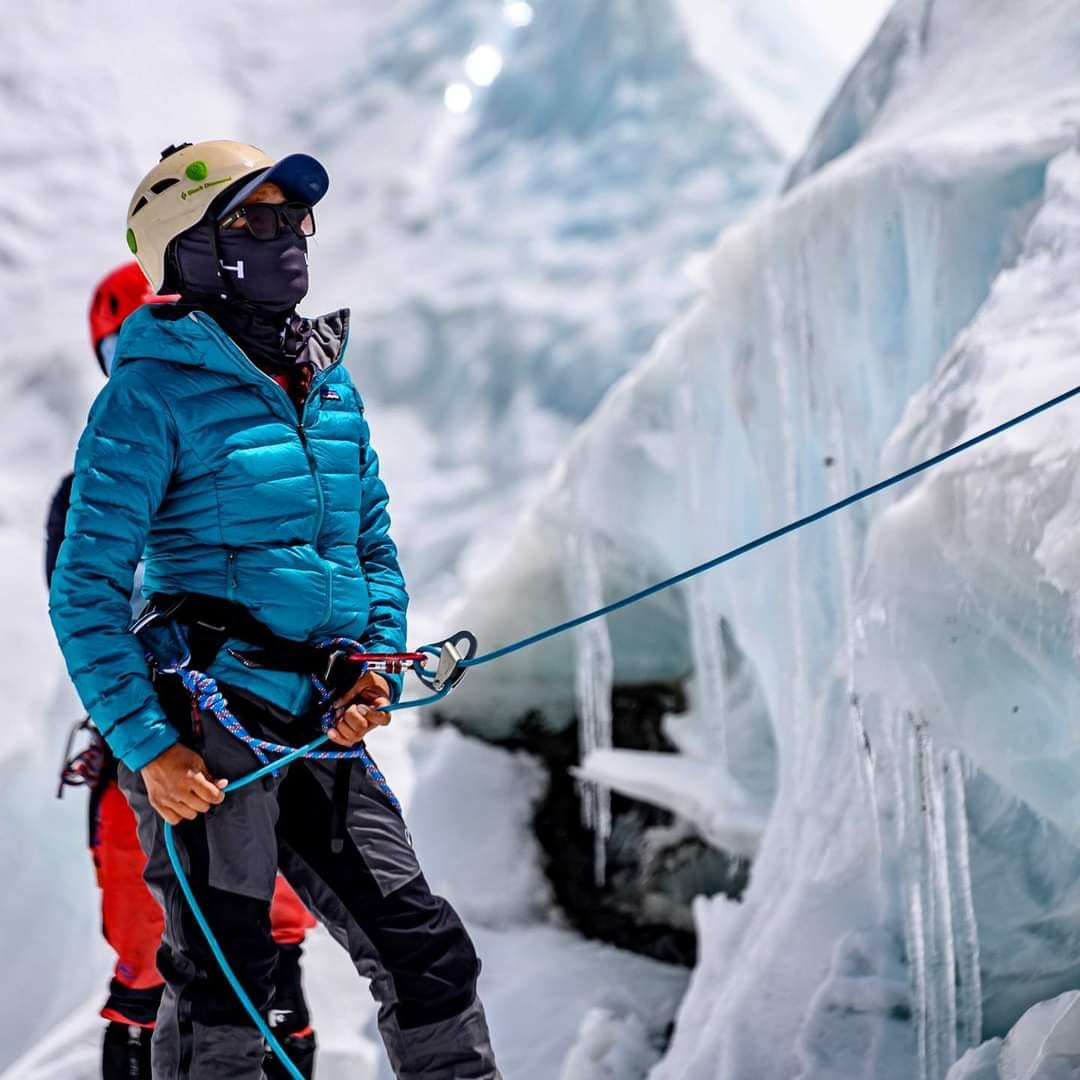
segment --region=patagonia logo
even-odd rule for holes
[[[340,401],[342,400],[338,392],[331,388],[323,388],[320,393],[321,399],[325,401]]]

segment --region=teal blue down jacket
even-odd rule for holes
[[[140,559],[144,559],[144,594],[202,593],[238,602],[282,637],[304,642],[335,635],[355,638],[369,651],[399,651],[405,647],[407,595],[389,529],[387,494],[369,438],[363,403],[342,362],[348,334],[347,310],[315,320],[308,356],[317,369],[301,417],[285,391],[255,366],[207,313],[160,304],[135,311],[122,327],[110,380],[95,402],[77,450],[70,511],[50,594],[51,617],[71,676],[86,708],[117,756],[132,770],[145,766],[178,739],[156,699],[142,649],[130,631],[132,579]],[[246,668],[229,654],[227,644],[208,673],[297,715],[311,705],[311,682],[302,675]],[[401,680],[392,680],[395,699]]]

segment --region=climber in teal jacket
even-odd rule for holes
[[[330,182],[321,164],[301,153],[274,162],[257,148],[227,140],[169,147],[137,188],[129,205],[127,239],[154,292],[180,298],[136,311],[122,324],[108,383],[93,406],[76,454],[70,509],[52,583],[49,607],[66,662],[86,709],[119,759],[118,782],[137,817],[148,883],[166,914],[158,967],[165,981],[151,1049],[154,1080],[263,1080],[265,1046],[261,1035],[194,926],[168,856],[163,820],[170,822],[192,891],[253,1006],[273,1025],[276,946],[271,934],[270,903],[279,870],[347,952],[379,1002],[379,1029],[398,1080],[500,1080],[477,988],[480,961],[453,906],[431,891],[419,867],[399,805],[373,763],[305,757],[225,796],[221,787],[259,765],[251,739],[302,746],[321,730],[327,688],[333,704],[327,733],[338,747],[354,746],[391,719],[387,707],[400,692],[400,681],[352,658],[352,641],[366,654],[404,651],[407,599],[363,404],[343,364],[350,317],[345,310],[311,320],[295,310],[308,288],[308,239],[315,231],[314,207]],[[191,669],[214,678],[232,717],[188,692],[177,672],[187,651]],[[140,558],[151,611],[138,638],[130,623],[129,597]]]
[[[69,517],[51,592],[52,618],[77,690],[114,753],[129,769],[138,770],[178,739],[155,696],[141,646],[129,631],[131,582],[140,558],[144,559],[144,593],[200,593],[235,601],[284,638],[305,640],[338,635],[358,639],[367,651],[402,651],[405,645],[407,595],[388,526],[387,495],[369,439],[362,401],[343,363],[348,333],[347,311],[312,321],[308,353],[320,363],[300,411],[283,388],[252,363],[209,314],[181,306],[157,305],[134,312],[121,329],[109,382],[96,401],[77,451]],[[249,691],[293,714],[303,714],[311,700],[310,677],[244,666],[226,646],[208,672],[220,681]],[[386,676],[398,694],[401,677]]]

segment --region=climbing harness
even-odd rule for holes
[[[381,654],[377,658],[361,653],[354,643],[340,640],[307,648],[332,656],[335,650],[364,664],[401,664],[400,671],[412,670],[432,695],[388,706],[382,711],[391,712],[431,705],[446,697],[459,683],[470,668],[484,665],[627,607],[797,531],[928,470],[1000,434],[1080,395],[1079,385],[992,428],[870,486],[686,570],[597,609],[555,625],[479,656],[475,636],[464,630],[439,643],[423,646],[417,653]],[[303,1080],[239,982],[195,898],[176,849],[172,826],[165,822],[163,839],[183,894],[220,968],[260,1033],[294,1080]],[[222,792],[233,792],[301,757],[344,757],[353,751],[324,753],[319,750],[329,739],[325,733],[299,749],[254,739],[237,723],[232,733],[265,754],[283,753],[247,775],[229,782]],[[217,688],[192,677],[188,680],[204,694],[209,707],[228,709]],[[360,744],[358,757],[372,777],[373,763]],[[439,657],[434,672],[423,666],[423,656]],[[312,679],[324,705],[329,699],[316,681]],[[330,675],[335,664],[332,659],[325,672]],[[401,804],[390,794],[399,813]],[[183,678],[183,663],[177,673]]]
[[[438,646],[426,646],[418,652],[380,653],[365,652],[357,641],[342,637],[325,638],[309,645],[280,638],[238,605],[210,597],[189,595],[155,599],[130,628],[146,649],[146,658],[156,677],[176,676],[196,710],[213,716],[226,731],[248,747],[263,768],[246,780],[251,782],[269,771],[276,775],[303,750],[302,756],[315,760],[345,762],[360,761],[370,779],[400,816],[401,804],[362,743],[345,750],[321,750],[335,721],[331,684],[336,682],[340,691],[351,687],[357,677],[369,671],[398,675],[413,670],[436,695],[412,706],[439,700],[464,678],[463,658],[476,654],[476,638],[465,630]],[[228,647],[229,654],[247,666],[284,670],[307,671],[318,700],[320,737],[299,748],[252,735],[234,714],[216,680],[204,671],[229,640],[236,637],[255,648],[243,652]],[[431,654],[439,657],[438,667],[431,673],[423,665]]]

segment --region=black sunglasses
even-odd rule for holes
[[[301,202],[288,202],[283,204],[263,203],[254,203],[242,206],[231,212],[219,222],[219,229],[226,229],[241,221],[253,237],[259,240],[273,240],[279,236],[283,227],[290,228],[297,236],[308,237],[315,235],[315,222],[312,206]]]

